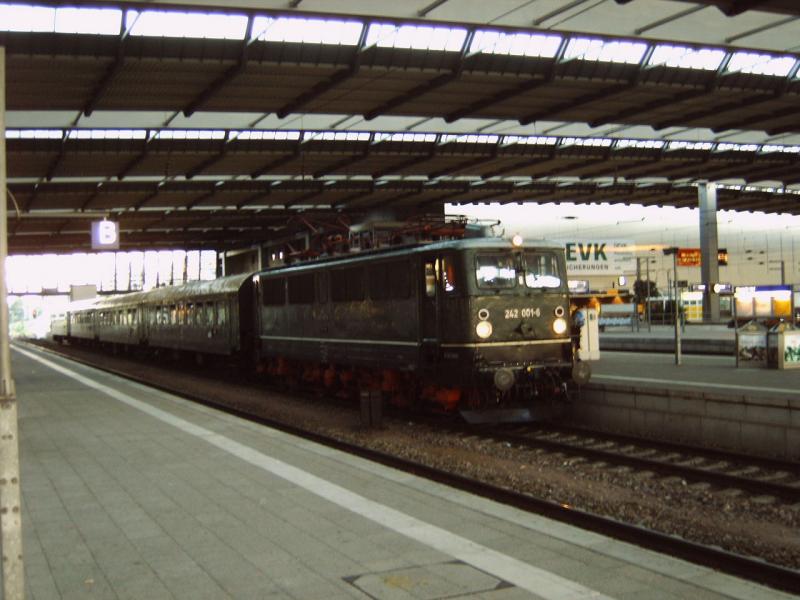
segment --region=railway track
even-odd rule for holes
[[[612,469],[623,467],[664,477],[676,477],[690,485],[710,485],[710,492],[732,492],[737,489],[746,492],[761,502],[782,501],[791,504],[800,503],[800,464],[716,450],[620,436],[593,431],[556,427],[503,427],[486,429],[479,434],[495,441],[530,449],[540,448],[550,452],[557,452],[574,459],[593,463],[599,467]],[[467,435],[476,435],[475,430],[464,430]]]
[[[88,358],[65,357],[189,399],[247,420],[287,432],[367,459],[530,512],[689,561],[791,593],[800,594],[800,571],[766,562],[760,559],[729,552],[716,546],[709,546],[536,497],[374,449],[348,442],[334,436],[311,431],[277,420],[263,417],[200,394],[188,394],[179,384],[161,383],[154,385],[152,381],[131,375],[123,369],[105,367]],[[549,451],[579,456],[581,452],[586,460],[611,463],[613,456],[624,456],[610,450],[612,440],[623,448],[634,445],[631,440],[609,436],[599,439],[601,434],[559,429],[548,430],[515,427],[511,428],[475,429],[459,428],[461,435],[481,436],[485,439],[526,448],[545,448]],[[663,463],[652,456],[636,457],[632,450],[626,461],[638,460],[644,470],[645,461]],[[660,445],[660,449],[649,448],[643,452],[664,452],[668,446]],[[775,465],[775,461],[765,461],[762,465]],[[651,465],[646,469],[664,473]],[[680,464],[676,463],[670,468],[679,470]],[[440,422],[435,426],[440,429],[444,426]],[[697,467],[703,474],[707,471]]]

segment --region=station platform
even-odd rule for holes
[[[675,333],[673,325],[653,325],[649,326],[645,323],[640,323],[638,330],[627,327],[611,327],[600,333],[600,350],[647,352],[674,352]],[[722,325],[688,324],[681,331],[682,352],[688,354],[711,354],[735,356],[735,329]]]
[[[600,360],[591,362],[592,373],[591,384],[610,383],[621,385],[633,385],[663,390],[678,390],[727,394],[735,394],[751,398],[794,400],[793,404],[800,410],[800,369],[781,370],[768,368],[737,367],[735,355],[704,355],[690,354],[682,355],[681,365],[676,365],[673,352],[651,353],[640,351],[605,351],[601,349]]]
[[[675,353],[601,350],[599,360],[591,362],[592,377],[571,406],[570,417],[573,424],[601,428],[638,437],[655,438],[676,443],[687,443],[710,447],[719,447],[746,454],[762,455],[796,461],[800,460],[800,369],[781,370],[761,367],[737,367],[734,355],[684,354],[680,365],[675,364]]]
[[[32,348],[15,346],[11,355],[19,400],[24,551],[28,597],[38,600],[57,598],[325,599],[352,598],[453,598],[578,600],[583,599],[784,599],[792,596],[464,493],[327,448],[59,358]]]

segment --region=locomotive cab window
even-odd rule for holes
[[[551,289],[563,287],[563,283],[555,254],[544,252],[527,252],[525,255],[525,283],[528,288],[539,289]]]
[[[476,277],[479,288],[498,289],[504,289],[513,288],[516,284],[516,261],[514,255],[510,253],[504,254],[496,253],[498,254],[478,254],[476,257]]]

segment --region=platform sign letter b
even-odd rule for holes
[[[118,222],[105,221],[97,221],[92,223],[92,249],[99,250],[119,249],[119,243]]]

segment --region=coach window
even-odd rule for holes
[[[205,304],[206,324],[213,327],[216,323],[215,316],[214,304],[210,302]]]
[[[224,301],[218,302],[217,308],[218,324],[221,326],[225,326],[227,323],[227,307]]]

